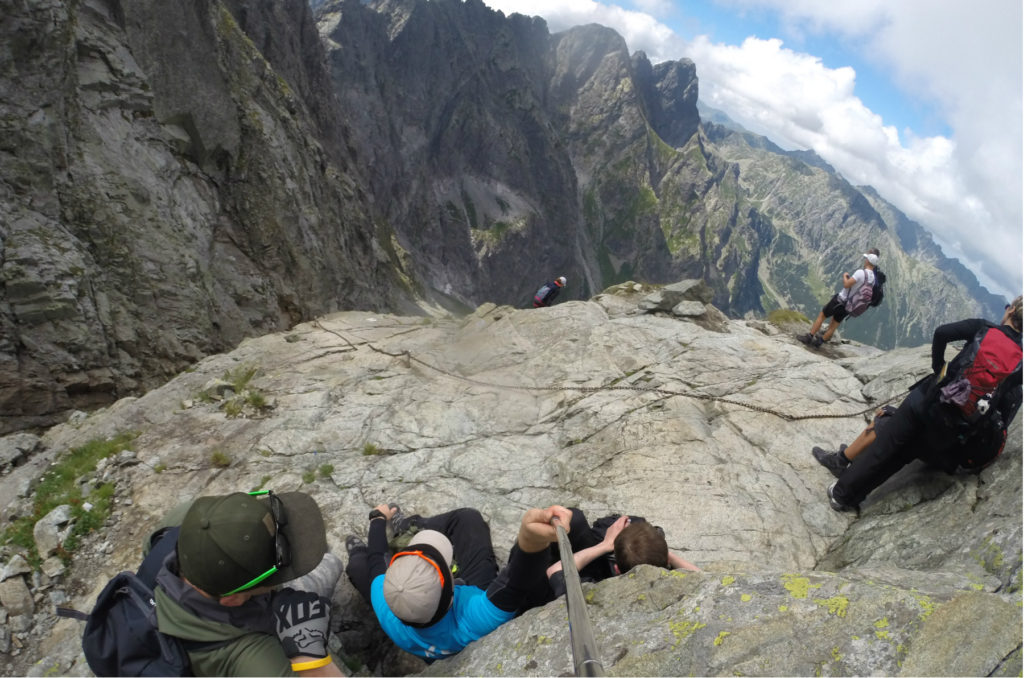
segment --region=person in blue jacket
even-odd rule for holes
[[[552,305],[562,289],[567,283],[565,276],[560,276],[553,281],[547,283],[538,290],[534,296],[533,305],[535,308],[548,306]]]
[[[383,630],[399,648],[430,661],[450,656],[512,619],[531,591],[547,586],[545,572],[548,562],[548,546],[558,538],[552,520],[557,517],[568,530],[572,513],[561,505],[526,511],[506,566],[499,573],[487,524],[477,510],[464,508],[429,518],[396,516],[398,506],[381,504],[371,511],[367,544],[352,535],[345,540],[350,559],[346,571],[354,586],[370,604]],[[393,532],[402,533],[413,519],[419,529],[405,548],[387,558],[387,524],[393,521]],[[452,574],[456,565],[458,580]]]

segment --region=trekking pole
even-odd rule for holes
[[[553,520],[558,538],[560,556],[566,588],[566,603],[568,611],[570,638],[576,676],[604,676],[605,672],[597,651],[592,627],[586,612],[580,577],[574,561],[573,551],[565,530],[556,516]]]

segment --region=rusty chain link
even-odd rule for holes
[[[628,391],[659,394],[727,404],[770,415],[789,421],[797,421],[815,419],[833,419],[852,418],[871,413],[903,396],[902,391],[882,402],[856,412],[839,414],[829,413],[795,415],[759,405],[744,402],[721,396],[669,389],[660,387],[617,385],[587,386],[537,386],[506,384],[487,382],[453,373],[419,359],[406,350],[397,353],[393,353],[377,347],[367,340],[362,343],[375,352],[393,358],[403,358],[407,366],[414,362],[426,368],[448,377],[483,387],[537,392],[568,391],[587,393],[595,393],[603,391]],[[314,321],[320,329],[338,336],[354,348],[358,346],[340,333],[325,327],[318,321]]]

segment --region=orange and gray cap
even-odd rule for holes
[[[390,609],[399,619],[414,627],[428,627],[439,621],[447,612],[453,599],[453,583],[450,569],[453,555],[453,548],[449,539],[442,533],[434,530],[424,530],[417,533],[404,550],[395,554],[385,574],[383,593],[385,601]]]

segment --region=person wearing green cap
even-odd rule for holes
[[[344,676],[327,652],[331,594],[341,572],[341,561],[328,552],[324,523],[318,504],[306,493],[262,491],[202,497],[180,506],[167,515],[155,535],[176,537],[176,548],[166,557],[156,578],[155,599],[158,628],[162,633],[179,638],[187,651],[194,676],[271,675]],[[296,588],[277,586],[298,580]]]

